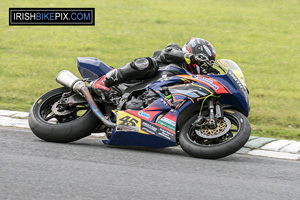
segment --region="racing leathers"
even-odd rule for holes
[[[126,64],[120,68],[114,69],[109,72],[104,76],[96,80],[93,84],[94,89],[97,89],[109,91],[109,87],[117,85],[125,81],[136,80],[140,80],[145,79],[151,77],[156,74],[159,69],[169,64],[174,64],[180,66],[178,67],[183,67],[183,65],[190,65],[195,64],[196,60],[193,54],[183,52],[181,47],[174,43],[167,45],[163,50],[159,51],[155,51],[151,57],[138,58],[133,61]]]

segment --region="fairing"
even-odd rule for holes
[[[80,73],[83,78],[87,78],[91,80],[94,80],[104,75],[114,68],[105,65],[102,61],[101,61],[96,58],[88,57],[78,57],[76,61],[77,66]]]
[[[245,85],[245,80],[239,67],[233,61],[225,60],[218,60],[224,73],[217,75],[193,75],[184,70],[180,69],[179,74],[169,77],[161,77],[155,82],[145,85],[144,89],[155,91],[159,96],[159,98],[143,110],[117,110],[113,111],[117,120],[117,125],[112,134],[109,140],[102,141],[106,144],[154,147],[163,147],[176,146],[178,143],[176,134],[179,128],[178,124],[180,115],[186,109],[191,107],[192,105],[199,104],[209,95],[220,96],[219,100],[221,104],[228,106],[234,107],[242,112],[246,116],[248,116],[250,109],[248,95]],[[163,71],[173,71],[178,69],[170,66],[166,66]],[[194,115],[192,110],[189,116]]]
[[[229,70],[231,70],[241,82],[246,88],[246,83],[245,78],[242,71],[238,65],[233,61],[228,59],[220,59],[216,61],[221,65],[221,68],[222,66],[224,70],[225,68],[225,73]]]

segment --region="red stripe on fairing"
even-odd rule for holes
[[[212,78],[206,76],[200,75],[197,76],[202,77],[203,77],[212,81],[212,84],[218,87],[218,89],[215,89],[209,84],[196,78],[194,78],[190,75],[177,75],[180,77],[186,78],[194,81],[205,85],[213,90],[218,94],[224,94],[231,93],[228,89],[228,88],[223,85],[223,84],[216,80]]]
[[[186,98],[186,96],[178,93],[175,93],[172,95],[174,102],[183,101],[185,100],[183,99],[176,99],[176,96],[181,96],[185,98]]]
[[[202,76],[216,82],[224,88],[227,92],[225,93],[230,93],[231,94],[230,90],[222,83],[219,81],[210,77],[204,76]]]
[[[175,108],[176,111],[177,109],[181,104],[178,104]]]
[[[149,119],[148,119],[142,115],[140,115],[138,114],[139,110],[138,111],[136,110],[129,110],[131,111],[125,110],[125,112],[133,115],[139,118],[144,119],[151,121],[154,117],[157,117],[155,116],[161,112],[162,111],[155,111],[145,110],[141,110],[141,111],[146,113],[149,114],[150,118],[149,116]]]

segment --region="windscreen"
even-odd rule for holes
[[[224,68],[225,72],[227,72],[228,68],[229,69],[234,72],[234,73],[241,82],[246,86],[246,83],[245,78],[243,74],[241,69],[240,68],[234,61],[227,59],[221,59],[217,60],[218,64],[223,68]]]

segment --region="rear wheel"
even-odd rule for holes
[[[220,120],[216,120],[217,126],[216,128],[212,129],[208,127],[195,128],[193,124],[197,118],[197,115],[195,115],[185,123],[180,132],[179,139],[180,145],[185,152],[194,157],[211,159],[215,159],[223,157],[230,155],[234,153],[243,147],[248,140],[250,136],[251,128],[247,118],[239,112],[234,110],[224,110],[224,119]]]
[[[66,88],[62,87],[50,91],[43,95],[35,102],[30,111],[28,121],[29,121],[29,125],[33,133],[38,137],[46,141],[53,142],[61,142],[63,143],[75,141],[91,134],[92,131],[100,124],[100,120],[96,117],[90,109],[88,105],[81,105],[63,108],[59,108],[58,103],[63,93],[71,91]]]

